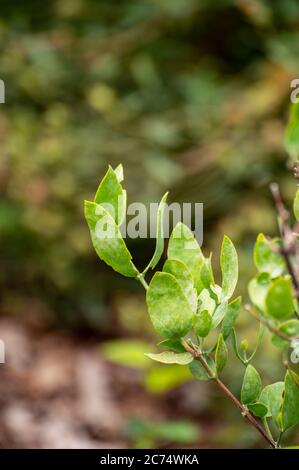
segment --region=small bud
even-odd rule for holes
[[[242,340],[242,341],[240,346],[242,351],[245,351],[243,352],[247,351],[248,347],[248,343],[246,339]]]

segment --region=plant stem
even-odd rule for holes
[[[293,340],[297,341],[299,340],[299,336],[288,336],[279,330],[256,312],[254,308],[247,304],[246,306],[245,304],[245,308],[250,315],[255,319],[266,326],[269,330],[278,336],[282,339],[291,343]]]
[[[269,436],[265,430],[261,425],[247,409],[232,393],[219,378],[215,376],[213,372],[210,368],[205,359],[201,351],[196,350],[191,347],[188,343],[184,341],[182,343],[186,350],[192,354],[194,358],[197,358],[201,363],[209,375],[228,398],[232,401],[242,414],[257,430],[272,448],[276,448],[277,446],[273,438]]]
[[[149,286],[148,285],[144,278],[144,275],[141,273],[139,273],[136,278],[142,285],[143,286],[145,290],[147,290]]]

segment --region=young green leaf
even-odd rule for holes
[[[215,356],[215,361],[217,373],[219,373],[222,371],[226,364],[228,356],[228,352],[227,347],[223,338],[223,334],[222,336],[221,332],[218,338]]]
[[[212,267],[211,261],[212,257],[212,253],[209,258],[205,258],[201,270],[201,275],[200,273],[201,281],[202,283],[205,288],[209,288],[215,284]]]
[[[286,149],[289,154],[293,160],[298,160],[299,156],[299,103],[292,104],[289,122],[286,130],[285,137],[285,143]]]
[[[255,402],[257,403],[248,404],[247,406],[248,410],[252,412],[256,417],[263,418],[267,415],[268,411],[268,409],[266,405],[260,402]]]
[[[164,247],[164,234],[163,229],[164,213],[166,201],[168,194],[168,192],[164,194],[161,200],[158,208],[157,217],[156,240],[156,244],[155,251],[152,258],[147,266],[143,272],[144,275],[150,268],[154,269],[158,263],[163,253]]]
[[[236,250],[231,240],[225,235],[222,244],[220,260],[221,269],[222,273],[222,299],[227,300],[231,297],[235,289],[237,283],[238,277],[238,258]]]
[[[285,264],[283,259],[279,252],[279,244],[274,240],[269,242],[261,232],[257,238],[254,249],[254,261],[259,272],[264,273],[268,273],[273,278],[280,276],[283,272],[285,268]]]
[[[108,265],[112,267],[116,271],[127,277],[135,277],[139,274],[131,260],[132,257],[125,244],[118,227],[109,213],[101,206],[89,201],[85,201],[85,215],[90,231],[92,242],[96,252],[100,258]]]
[[[294,375],[297,378],[299,383],[299,377],[293,372],[287,371],[285,378],[285,388],[282,407],[281,410],[281,416],[282,430],[284,431],[290,428],[295,425],[299,422],[299,389],[298,385],[294,379]]]
[[[270,285],[269,281],[261,281],[258,276],[258,278],[254,278],[249,282],[248,289],[249,296],[252,303],[261,310],[265,312],[266,306],[265,301]]]
[[[189,352],[181,353],[177,353],[170,351],[166,351],[164,352],[155,354],[149,353],[144,355],[155,361],[166,364],[171,364],[186,365],[192,362],[193,360],[193,356]]]
[[[213,329],[217,327],[221,322],[225,316],[227,311],[228,305],[227,301],[224,301],[224,302],[218,305],[212,318],[212,327]]]
[[[294,214],[297,221],[299,221],[299,189],[297,189],[294,201],[293,208]]]
[[[199,360],[195,359],[194,361],[189,364],[189,369],[193,377],[198,380],[202,381],[206,381],[211,379],[211,378],[204,367]],[[215,374],[216,370],[214,361],[208,356],[205,356],[205,359],[213,374]]]
[[[198,311],[207,310],[210,314],[212,316],[214,312],[216,307],[216,303],[214,299],[211,296],[208,290],[207,289],[203,289],[199,295],[198,298]]]
[[[172,274],[162,272],[157,272],[153,277],[147,291],[146,298],[150,317],[156,331],[162,336],[169,338],[176,337],[176,338],[185,336],[192,328],[193,312],[187,299],[179,283]]]
[[[279,329],[281,332],[290,337],[299,335],[299,320],[293,319],[292,319],[280,324]]]
[[[226,340],[229,336],[234,326],[236,320],[238,316],[240,310],[242,298],[240,296],[238,297],[228,304],[223,321],[222,325],[221,330],[224,340]]]
[[[190,304],[192,311],[196,313],[197,307],[197,293],[194,287],[193,283],[193,279],[191,274],[187,267],[179,260],[170,260],[168,259],[165,263],[163,267],[163,271],[173,275],[180,284],[182,289]]]
[[[115,173],[120,184],[124,179],[124,176],[123,165],[121,164],[119,164],[114,170]]]
[[[265,387],[262,391],[259,400],[262,403],[267,406],[268,410],[267,417],[272,417],[275,423],[278,425],[278,418],[281,407],[283,400],[284,382],[277,382],[272,384]]]
[[[252,365],[248,365],[246,369],[243,381],[241,392],[241,402],[244,404],[248,404],[256,402],[260,395],[262,388],[262,384],[260,376],[256,369]]]
[[[181,342],[179,339],[171,338],[170,339],[166,339],[158,343],[158,346],[172,350],[176,352],[186,352],[186,351]]]
[[[207,337],[212,327],[212,318],[208,310],[202,310],[195,318],[194,327],[196,335],[200,337]]]
[[[111,215],[115,222],[119,226],[122,222],[126,208],[126,193],[123,189],[120,183],[117,175],[113,169],[109,166],[108,170],[101,182],[99,186],[94,199],[94,203],[99,204],[104,207],[107,212]],[[118,169],[118,175],[120,173]]]
[[[204,257],[200,248],[190,229],[185,225],[179,222],[173,230],[169,240],[168,251],[168,259],[176,259],[184,263],[190,271],[194,281],[194,285],[199,293],[203,288],[200,274],[202,266],[204,262]]]
[[[292,284],[290,279],[281,277],[275,280],[271,285],[267,293],[265,300],[266,308],[266,312],[273,318],[280,320],[287,319],[293,314],[294,310],[294,301],[293,297]]]

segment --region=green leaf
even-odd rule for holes
[[[272,417],[275,423],[278,425],[278,418],[281,407],[283,401],[284,383],[280,381],[267,386],[262,390],[259,401],[268,407],[267,417]]]
[[[207,289],[203,289],[199,295],[198,298],[198,306],[197,310],[199,311],[206,310],[211,314],[209,315],[213,315],[214,312],[216,307],[216,303],[214,299],[212,299],[211,295]]]
[[[226,340],[229,336],[233,328],[241,307],[242,298],[240,296],[238,297],[228,304],[223,321],[222,325],[221,330],[224,340]]]
[[[143,272],[144,275],[147,272],[149,268],[154,269],[158,263],[163,253],[164,249],[164,233],[163,229],[164,213],[166,201],[168,194],[168,192],[164,194],[161,200],[158,208],[157,217],[156,241],[156,245],[154,254],[148,265]]]
[[[294,372],[290,373],[288,370],[285,377],[285,388],[282,407],[281,412],[281,416],[282,430],[284,431],[296,425],[299,421],[299,388],[297,384],[294,379],[294,375],[299,382],[299,378]]]
[[[222,275],[222,299],[227,300],[231,297],[235,289],[237,283],[238,277],[238,258],[236,250],[232,242],[228,236],[224,236],[221,249],[220,263],[221,267]]]
[[[197,308],[197,293],[194,287],[193,283],[193,279],[191,274],[187,267],[179,260],[167,260],[163,267],[163,271],[173,275],[179,283],[184,293],[190,304],[190,306],[193,312],[196,312]]]
[[[262,273],[269,273],[272,278],[280,276],[283,272],[285,268],[285,264],[282,256],[278,253],[279,247],[279,243],[274,240],[269,242],[261,232],[257,238],[254,249],[254,261],[258,270]]]
[[[265,312],[266,306],[265,302],[268,291],[270,287],[270,283],[267,281],[262,281],[258,278],[254,278],[249,282],[248,289],[250,299],[253,304],[261,310]]]
[[[226,364],[228,356],[228,352],[227,347],[223,338],[223,334],[222,336],[221,332],[218,338],[215,356],[215,361],[217,373],[219,373],[222,371]]]
[[[202,285],[206,288],[210,288],[211,284],[213,287],[215,283],[213,273],[211,261],[212,255],[212,253],[209,258],[205,258],[201,270],[201,275],[200,273]]]
[[[294,201],[293,208],[294,214],[297,221],[299,221],[299,189],[297,189]]]
[[[101,182],[99,186],[94,199],[94,203],[99,204],[111,215],[117,225],[120,225],[124,217],[126,209],[126,194],[121,185],[118,178],[120,175],[120,170],[118,170],[118,177],[117,175],[110,165],[109,166],[108,170]]]
[[[114,170],[115,173],[120,184],[124,179],[124,176],[123,165],[121,164],[119,164]]]
[[[285,137],[285,143],[286,149],[289,154],[293,160],[299,160],[299,103],[294,103],[296,104],[292,104],[289,122],[286,130]]]
[[[252,365],[248,365],[246,369],[243,381],[241,392],[241,402],[244,404],[248,404],[256,402],[260,395],[262,388],[262,384],[260,376],[256,369]]]
[[[166,364],[171,364],[186,365],[192,362],[193,360],[193,356],[189,352],[181,353],[177,353],[170,351],[164,351],[164,352],[156,354],[149,353],[145,355],[151,359],[158,362]]]
[[[280,320],[287,319],[293,314],[294,310],[294,304],[292,286],[291,280],[288,278],[278,278],[277,280],[273,281],[267,293],[265,301],[266,307],[266,312],[273,318]]]
[[[192,329],[193,312],[190,306],[189,302],[184,294],[180,285],[172,274],[161,272],[157,272],[153,277],[148,288],[146,296],[147,303],[151,320],[156,331],[161,335],[167,338],[176,337],[176,338],[185,336]]]
[[[194,285],[199,293],[203,288],[200,274],[202,266],[204,262],[204,257],[200,248],[190,229],[185,225],[179,222],[173,230],[169,241],[168,250],[168,259],[176,259],[185,264],[191,273],[194,281]]]
[[[159,345],[158,346],[179,352],[185,352],[185,349],[181,343],[179,339],[166,339],[157,344]]]
[[[212,318],[210,314],[207,310],[202,310],[197,316],[196,314],[195,320],[194,327],[196,335],[200,337],[204,337],[208,336],[209,332],[211,331],[212,325]]]
[[[148,358],[145,358],[144,351],[149,349],[152,345],[146,342],[129,339],[130,340],[115,340],[107,341],[101,344],[100,349],[101,353],[103,357],[117,364],[143,369],[148,367],[151,363]]]
[[[85,201],[85,215],[90,231],[92,242],[96,252],[100,258],[108,265],[112,267],[116,271],[128,277],[135,277],[139,274],[131,260],[132,257],[126,246],[119,230],[110,214],[101,206],[89,201]]]
[[[266,405],[260,402],[255,402],[257,403],[248,404],[247,406],[248,410],[252,412],[256,417],[262,418],[266,416],[268,412],[268,409]]]
[[[227,311],[228,305],[227,301],[224,302],[218,305],[212,318],[212,327],[213,329],[217,327],[221,322],[225,316]]]
[[[206,381],[211,379],[206,370],[199,360],[195,359],[192,363],[189,364],[189,369],[193,377],[198,380],[202,381]],[[213,373],[216,371],[214,362],[209,356],[205,356],[206,361]]]

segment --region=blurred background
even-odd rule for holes
[[[263,445],[256,431],[245,424],[229,402],[209,383],[191,381],[186,367],[152,365],[143,352],[154,351],[157,340],[147,318],[144,293],[135,281],[123,278],[106,267],[95,255],[83,215],[83,199],[91,199],[108,165],[123,163],[129,201],[154,202],[168,189],[171,202],[204,202],[204,252],[214,251],[214,269],[217,274],[219,247],[224,232],[230,236],[238,248],[241,269],[239,291],[247,300],[246,284],[255,271],[252,259],[252,247],[258,232],[276,234],[276,218],[268,188],[271,181],[279,181],[285,202],[290,202],[295,190],[295,183],[288,169],[283,137],[288,115],[291,79],[298,78],[299,44],[299,3],[295,0],[52,0],[42,4],[37,0],[2,0],[0,23],[0,77],[6,84],[6,103],[0,106],[0,336],[6,343],[6,365],[0,365],[0,447],[259,447]],[[268,382],[279,380],[283,372],[279,352],[268,341],[256,358],[256,365]],[[128,243],[138,267],[146,266],[153,250],[153,240],[132,240]],[[230,365],[224,372],[224,381],[238,395],[243,371],[230,352]],[[257,325],[242,312],[238,321],[241,339],[247,338],[252,349],[257,338]],[[299,437],[290,434],[291,442]]]

